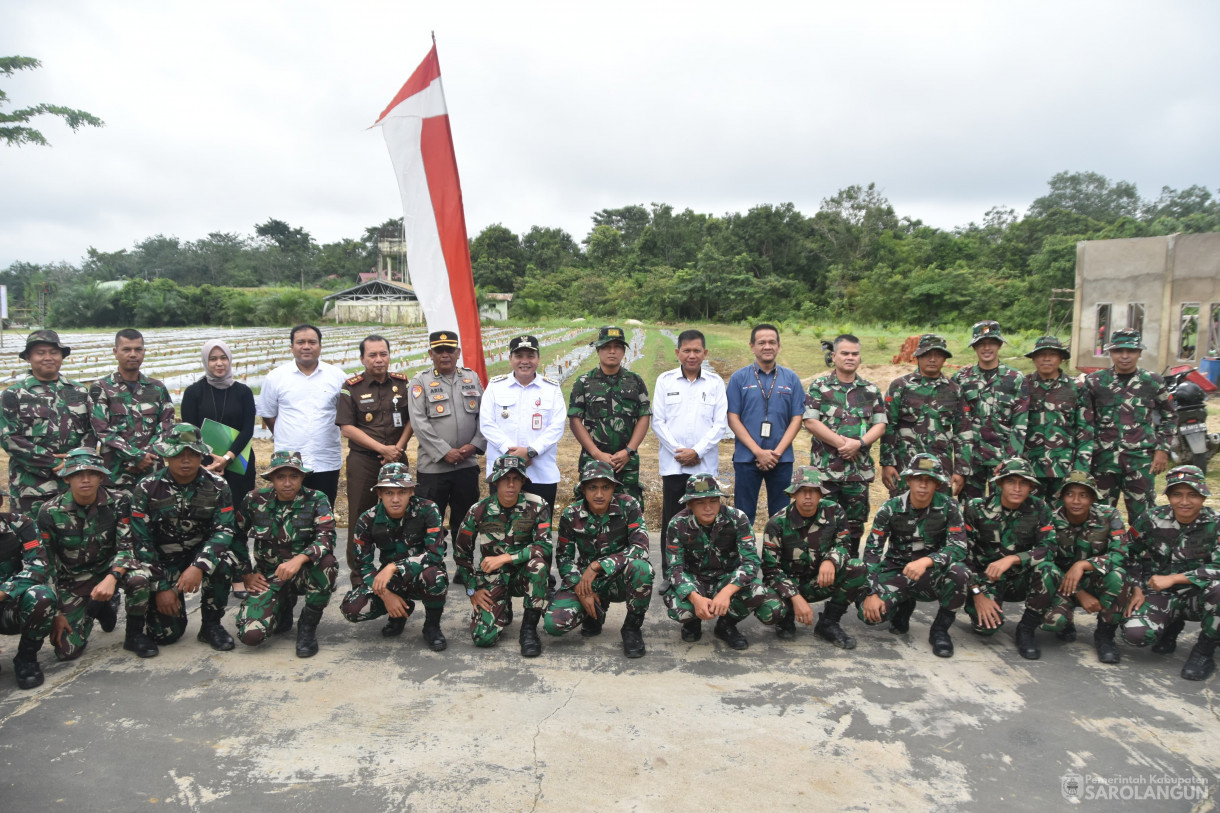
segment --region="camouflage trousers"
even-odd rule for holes
[[[22,581],[21,585],[14,585],[14,592],[10,593],[6,599],[0,602],[0,634],[9,635],[21,635],[28,638],[39,640],[45,639],[50,633],[57,610],[57,598],[54,588],[48,585]]]
[[[59,612],[66,617],[69,627],[61,636],[55,648],[57,660],[64,661],[76,660],[84,653],[95,619],[88,614],[91,591],[107,576],[108,572],[76,583],[67,589],[59,587]],[[144,568],[135,568],[127,571],[123,583],[115,589],[125,594],[125,609],[129,617],[145,616],[150,605],[152,577]]]
[[[785,616],[787,611],[784,603],[774,591],[766,587],[757,579],[736,592],[731,599],[726,618],[736,625],[753,613],[764,625],[772,625]],[[699,620],[689,599],[678,598],[675,587],[671,586],[662,596],[670,618],[679,622]],[[699,594],[710,599],[729,583],[732,574],[726,574],[716,579],[696,578],[696,589]]]
[[[627,613],[645,614],[650,604],[654,579],[654,569],[647,559],[629,559],[618,572],[610,576],[600,575],[592,581],[592,588],[604,613],[608,602],[626,602]],[[558,636],[570,631],[582,623],[586,613],[574,590],[567,589],[556,593],[544,615],[544,628],[549,635]]]
[[[993,476],[994,464],[979,464],[976,460],[975,467],[970,475],[964,477],[964,485],[957,497],[958,501],[963,505],[970,499],[986,497],[989,489],[989,480]]]
[[[1154,478],[1151,472],[1152,455],[1138,452],[1116,451],[1104,451],[1096,454],[1093,460],[1092,470],[1102,501],[1116,507],[1120,492],[1124,499],[1129,526],[1133,525],[1138,517],[1142,516],[1150,506],[1155,505]]]
[[[28,470],[10,460],[10,491],[13,503],[17,505],[20,512],[32,518],[36,517],[41,504],[57,496],[67,490],[67,482],[52,473],[49,478],[42,473]]]
[[[1040,485],[1036,493],[1040,498],[1049,503],[1056,498],[1058,491],[1061,487],[1065,478],[1061,477],[1041,476],[1037,476]]]
[[[1066,571],[1050,561],[1044,561],[1035,568],[1037,577],[1031,581],[1030,604],[1046,605],[1041,626],[1044,631],[1060,633],[1072,625],[1074,609],[1080,605],[1075,596],[1065,596],[1057,591]],[[1113,623],[1116,612],[1121,618],[1122,608],[1116,605],[1116,600],[1122,591],[1126,576],[1122,568],[1116,568],[1103,576],[1095,570],[1084,573],[1078,583],[1077,591],[1082,590],[1097,598],[1102,608],[1099,614],[1099,622]]]
[[[642,512],[644,508],[644,497],[642,488],[639,481],[640,459],[638,453],[629,453],[629,457],[622,470],[615,475],[622,485],[618,490],[631,496],[639,502]],[[587,464],[596,461],[586,451],[582,450],[579,457],[577,471],[583,471]],[[602,449],[608,453],[613,453],[606,449]]]
[[[867,587],[868,579],[867,567],[859,559],[851,559],[842,567],[836,568],[834,580],[829,587],[818,587],[817,573],[820,566],[820,560],[809,571],[798,576],[790,576],[797,582],[797,593],[809,603],[824,601],[844,607],[862,596]]]
[[[867,622],[863,612],[862,605],[858,605],[858,617],[867,624],[888,620],[899,606],[911,601],[935,601],[944,609],[955,612],[965,604],[972,572],[963,567],[933,565],[928,567],[918,580],[913,581],[902,572],[905,565],[883,562],[875,570],[875,581],[879,589],[878,596],[884,603],[883,618],[877,622]],[[858,601],[863,602],[863,594]]]
[[[421,600],[426,608],[443,608],[449,584],[446,568],[432,565],[426,566],[419,562],[406,562],[407,577],[398,572],[389,580],[387,588],[408,603],[408,614],[414,610],[414,600]],[[351,622],[367,621],[387,615],[383,600],[372,591],[373,574],[353,588],[344,597],[340,609],[344,617]]]
[[[317,561],[304,564],[293,578],[284,582],[275,577],[274,570],[263,574],[269,585],[267,590],[257,594],[252,593],[242,603],[237,612],[236,623],[239,638],[246,644],[253,646],[260,644],[273,632],[280,603],[285,600],[294,600],[298,594],[304,595],[306,608],[322,611],[327,605],[336,585],[338,570],[337,560],[332,553],[328,553]]]
[[[860,543],[863,536],[870,509],[870,482],[852,481],[826,481],[822,484],[828,498],[838,504],[845,514],[849,542],[848,549],[852,557],[858,556]]]
[[[179,640],[185,632],[188,624],[184,595],[176,587],[177,582],[190,563],[181,564],[159,563],[155,568],[151,588],[153,593],[146,619],[147,634],[158,644],[170,644]],[[213,616],[217,619],[221,618],[227,605],[233,579],[227,559],[209,574],[204,574],[199,588],[201,617]],[[173,616],[161,613],[156,606],[156,593],[172,590],[178,595],[179,611]]]
[[[1146,591],[1144,603],[1123,623],[1122,632],[1127,643],[1139,647],[1154,643],[1168,625],[1179,619],[1201,622],[1201,634],[1213,638],[1220,637],[1220,583],[1212,582],[1208,587],[1182,586],[1170,591]]]
[[[990,582],[983,576],[982,593],[997,603],[1000,622],[995,628],[987,628],[980,625],[973,599],[966,601],[965,606],[975,632],[983,636],[991,636],[999,630],[1004,621],[1003,601],[1025,601],[1025,608],[1044,614],[1050,606],[1051,598],[1059,583],[1051,574],[1023,565],[1016,565],[1005,572],[998,582]],[[967,566],[961,563],[950,566],[950,572],[956,570],[958,579],[962,570],[972,574]]]
[[[512,619],[512,597],[524,597],[524,608],[543,612],[546,608],[547,577],[549,566],[547,552],[541,545],[530,545],[530,559],[521,564],[509,564],[492,573],[484,573],[476,568],[474,575],[474,588],[488,590],[493,604],[492,611],[473,609],[470,624],[473,643],[479,647],[493,646],[501,633]]]

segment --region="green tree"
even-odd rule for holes
[[[256,235],[264,240],[266,266],[276,282],[290,275],[299,277],[301,290],[305,289],[307,274],[312,278],[316,273],[314,258],[317,247],[309,233],[300,227],[292,227],[284,221],[271,218],[266,222],[255,226]]]
[[[27,124],[36,116],[47,115],[59,117],[75,132],[84,126],[103,127],[104,123],[101,119],[87,112],[58,105],[43,103],[5,113],[3,109],[8,103],[8,95],[0,89],[0,137],[9,146],[20,146],[27,144],[50,146],[41,132]],[[0,57],[0,75],[11,77],[17,70],[32,70],[41,67],[41,62],[34,58],[20,56]]]
[[[470,246],[474,283],[491,291],[507,293],[514,292],[519,280],[524,276],[526,264],[520,240],[517,235],[500,223],[488,225],[472,242]]]
[[[1048,183],[1049,192],[1033,201],[1028,212],[1030,217],[1044,217],[1055,209],[1060,209],[1103,222],[1110,222],[1122,217],[1135,217],[1139,215],[1142,205],[1135,185],[1125,181],[1112,182],[1103,175],[1093,172],[1065,172],[1054,175]]]

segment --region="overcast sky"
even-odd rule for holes
[[[716,214],[789,201],[811,215],[825,197],[850,184],[876,182],[900,213],[946,229],[976,220],[997,203],[1024,210],[1055,172],[1091,170],[1136,183],[1144,197],[1155,197],[1162,185],[1220,187],[1219,3],[985,3],[973,2],[614,3],[38,2],[0,1],[0,54],[36,56],[44,68],[0,80],[14,107],[45,101],[84,109],[104,119],[107,127],[72,133],[52,118],[38,121],[53,147],[0,148],[0,268],[15,260],[79,262],[89,247],[117,251],[158,232],[192,241],[214,231],[247,233],[271,216],[308,230],[319,243],[360,235],[365,227],[402,214],[399,196],[382,136],[368,127],[427,53],[435,30],[471,236],[496,221],[521,234],[533,225],[560,226],[581,240],[596,209],[656,201]]]

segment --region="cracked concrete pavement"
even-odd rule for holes
[[[849,615],[844,627],[860,641],[856,651],[840,651],[801,628],[795,642],[783,643],[753,619],[741,625],[752,645],[738,654],[713,638],[709,624],[700,643],[685,644],[656,596],[645,625],[646,658],[625,660],[617,631],[624,611],[616,604],[600,638],[545,638],[542,657],[522,660],[515,639],[521,613],[498,647],[480,651],[469,642],[465,595],[455,585],[443,624],[450,646],[442,654],[428,651],[413,617],[401,639],[382,639],[379,621],[356,625],[343,621],[334,598],[320,626],[320,654],[309,660],[295,658],[292,635],[220,654],[195,641],[196,611],[185,639],[143,662],[121,648],[121,634],[98,631],[80,662],[58,665],[44,648],[45,686],[27,693],[14,689],[10,661],[17,640],[6,636],[0,685],[0,805],[5,809],[151,809],[300,811],[561,810],[783,809],[898,810],[1213,809],[1220,764],[1219,677],[1198,685],[1177,677],[1198,627],[1192,624],[1176,654],[1165,657],[1124,647],[1119,667],[1098,665],[1091,644],[1092,621],[1078,615],[1079,641],[1066,645],[1042,633],[1043,659],[1024,662],[1013,647],[1012,622],[992,640],[975,638],[961,619],[952,631],[958,654],[948,661],[933,657],[926,639],[932,609],[921,604],[905,637],[866,627]],[[1068,802],[1063,778],[1073,774],[1086,782],[1195,781],[1193,798]]]

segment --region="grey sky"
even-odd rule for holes
[[[996,203],[1023,210],[1058,170],[1091,170],[1137,183],[1143,196],[1154,197],[1162,185],[1220,187],[1220,112],[1215,81],[1220,72],[1220,5],[1213,3],[659,3],[448,3],[220,2],[29,3],[1,0],[0,54],[36,56],[45,67],[3,81],[14,106],[47,101],[89,110],[108,125],[73,133],[48,118],[39,123],[54,147],[0,148],[0,268],[15,260],[79,262],[89,246],[112,252],[158,232],[194,241],[212,231],[252,233],[254,224],[276,216],[328,243],[402,212],[381,132],[367,129],[426,53],[435,29],[471,236],[496,221],[519,233],[535,224],[562,227],[581,240],[596,209],[656,201],[716,214],[790,200],[807,214],[845,185],[875,181],[900,213],[947,229],[975,220]]]

